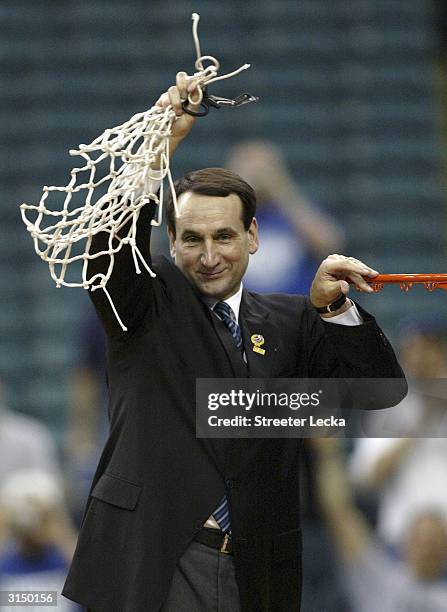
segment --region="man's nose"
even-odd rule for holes
[[[219,254],[218,250],[215,245],[211,244],[205,244],[204,249],[201,255],[201,262],[203,266],[209,268],[213,268],[217,266],[219,262]]]

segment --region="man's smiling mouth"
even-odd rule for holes
[[[200,270],[199,275],[203,276],[207,278],[212,278],[217,277],[224,273],[225,271],[226,270],[221,270],[217,272],[207,272],[201,271]]]

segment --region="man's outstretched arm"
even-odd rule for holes
[[[357,259],[340,255],[331,255],[323,261],[316,274],[310,293],[310,322],[313,341],[310,351],[310,368],[311,376],[328,377],[339,377],[359,381],[351,386],[355,407],[373,409],[385,408],[396,405],[404,398],[407,392],[407,385],[404,374],[400,366],[390,343],[372,316],[364,310],[346,298],[352,284],[358,289],[371,294],[372,290],[367,281],[378,275],[376,271]],[[383,383],[376,379],[387,379]]]

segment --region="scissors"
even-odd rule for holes
[[[232,108],[241,106],[253,102],[258,101],[259,97],[254,96],[248,93],[242,93],[234,99],[211,95],[208,95],[206,88],[204,88],[202,101],[199,103],[203,110],[197,111],[192,111],[187,108],[188,101],[182,102],[182,107],[185,112],[190,115],[199,117],[206,116],[211,108]]]

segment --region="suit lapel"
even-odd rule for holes
[[[245,354],[246,354],[249,373],[250,378],[261,378],[269,377],[271,373],[278,348],[278,344],[279,332],[277,326],[272,322],[269,311],[257,299],[244,289],[243,291],[239,319],[243,337]],[[255,343],[252,339],[253,336],[262,336],[264,343],[258,347],[265,353],[254,351]]]

